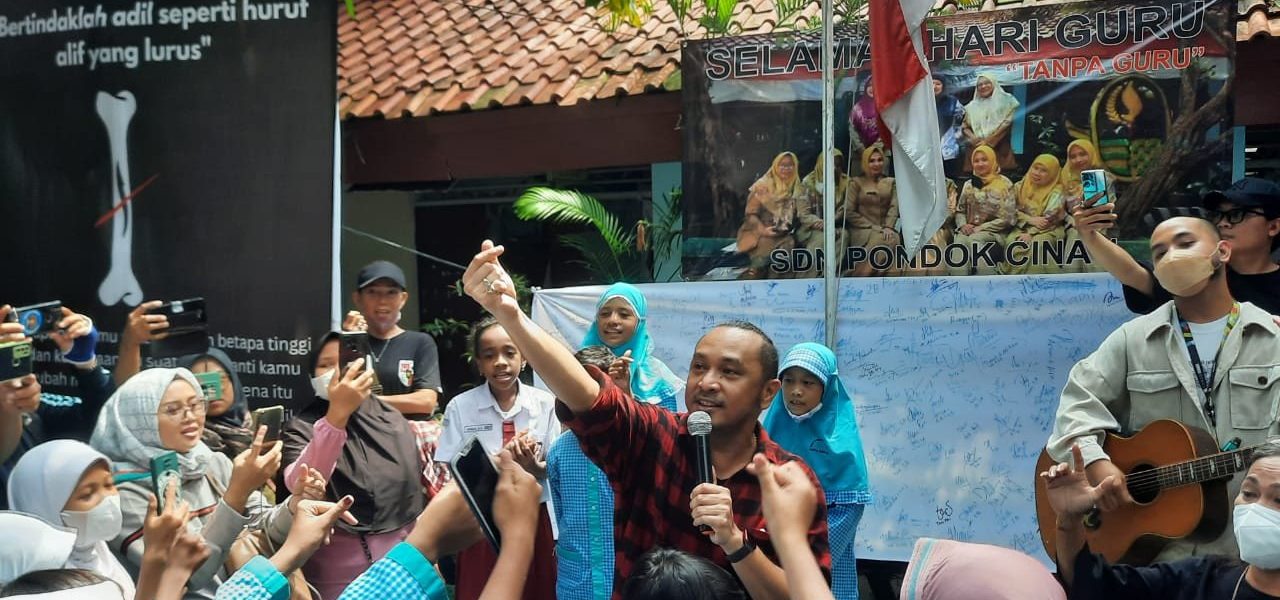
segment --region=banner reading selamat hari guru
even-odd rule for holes
[[[997,11],[975,11],[927,20],[926,53],[933,73],[942,152],[948,181],[948,219],[916,257],[902,249],[892,156],[880,138],[870,68],[870,44],[864,24],[836,29],[835,215],[824,218],[821,140],[821,54],[818,33],[728,38],[691,43],[684,50],[684,276],[691,280],[821,277],[824,227],[834,227],[843,276],[1046,274],[1096,271],[1072,224],[1071,211],[1085,200],[1081,172],[1101,169],[1119,218],[1110,235],[1139,254],[1150,231],[1154,208],[1196,207],[1201,191],[1229,183],[1232,170],[1230,94],[1234,48],[1234,5],[1223,1],[1079,2]]]

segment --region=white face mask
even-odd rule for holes
[[[801,415],[795,415],[788,410],[787,413],[791,418],[797,422],[803,422],[812,418],[822,407],[822,403],[820,401],[814,408]]]
[[[111,495],[105,497],[98,505],[87,511],[62,511],[60,515],[64,525],[77,530],[75,546],[81,548],[104,541],[111,540],[119,534],[122,528],[122,516],[119,495]]]
[[[316,396],[322,399],[328,400],[328,388],[336,369],[330,369],[330,370],[318,376],[312,378],[311,383]]]
[[[1280,569],[1280,512],[1257,503],[1236,506],[1234,510],[1234,531],[1240,550],[1241,560],[1260,569],[1274,570]]]

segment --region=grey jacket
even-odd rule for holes
[[[191,531],[200,533],[212,551],[211,555],[190,578],[185,599],[190,600],[202,599],[213,600],[218,586],[230,576],[223,567],[227,551],[242,531],[266,529],[269,538],[278,546],[284,541],[293,522],[286,505],[270,506],[260,492],[251,493],[246,503],[246,514],[242,516],[222,501],[221,497],[231,479],[232,461],[220,453],[212,453],[206,478],[184,481],[181,490],[181,497],[191,506],[192,516],[188,526]],[[123,483],[119,486],[123,523],[122,532],[108,545],[137,580],[144,548],[142,530],[151,493],[151,479]]]
[[[1175,327],[1174,302],[1169,302],[1151,313],[1131,320],[1107,337],[1097,350],[1074,366],[1061,396],[1054,429],[1047,447],[1054,460],[1067,462],[1073,442],[1079,444],[1086,464],[1108,458],[1101,445],[1104,432],[1134,433],[1156,419],[1171,419],[1211,433],[1220,446],[1233,438],[1240,438],[1244,446],[1265,442],[1269,436],[1280,434],[1280,331],[1271,315],[1249,303],[1241,303],[1241,318],[1221,344],[1211,393],[1217,410],[1217,427],[1211,426],[1199,403],[1200,389],[1191,366],[1184,354],[1181,331]],[[1229,526],[1219,542],[1197,549],[1183,548],[1183,552],[1166,553],[1162,558],[1210,552],[1235,554],[1234,536]],[[1237,493],[1244,474],[1237,474],[1228,487],[1232,498]]]

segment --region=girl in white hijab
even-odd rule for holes
[[[105,404],[91,439],[91,445],[109,457],[121,473],[119,488],[123,527],[110,543],[110,548],[123,558],[130,573],[136,577],[143,558],[142,530],[151,494],[150,459],[170,451],[177,452],[180,465],[180,495],[191,507],[190,531],[201,535],[213,552],[188,581],[187,599],[213,599],[219,584],[228,576],[224,564],[228,551],[244,529],[266,529],[270,540],[280,545],[286,537],[292,521],[287,505],[269,506],[259,491],[280,467],[280,443],[258,456],[259,443],[241,454],[234,465],[225,455],[212,452],[201,440],[207,407],[201,386],[189,370],[181,369],[147,369],[130,378]]]
[[[63,568],[73,551],[77,536],[75,532],[49,524],[38,516],[9,511],[0,511],[0,529],[9,541],[0,544],[0,588],[29,573],[37,571]],[[26,540],[30,543],[15,543],[15,540]]]
[[[65,564],[59,567],[92,571],[116,583],[127,598],[133,598],[135,590],[134,581],[128,572],[112,554],[106,543],[119,535],[122,525],[120,498],[113,480],[108,458],[85,444],[70,440],[56,440],[39,445],[24,454],[13,469],[8,489],[10,506],[15,510],[33,514],[53,525],[65,526],[77,532],[73,550]]]

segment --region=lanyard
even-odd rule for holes
[[[1205,413],[1211,424],[1216,427],[1216,410],[1211,393],[1217,368],[1216,359],[1212,371],[1206,374],[1204,366],[1197,350],[1189,323],[1179,313],[1178,317],[1184,342],[1187,348],[1193,370],[1198,383],[1205,395],[1204,406]],[[1240,316],[1240,306],[1237,301],[1233,306],[1226,323],[1221,345],[1225,344],[1227,337],[1238,321]]]

